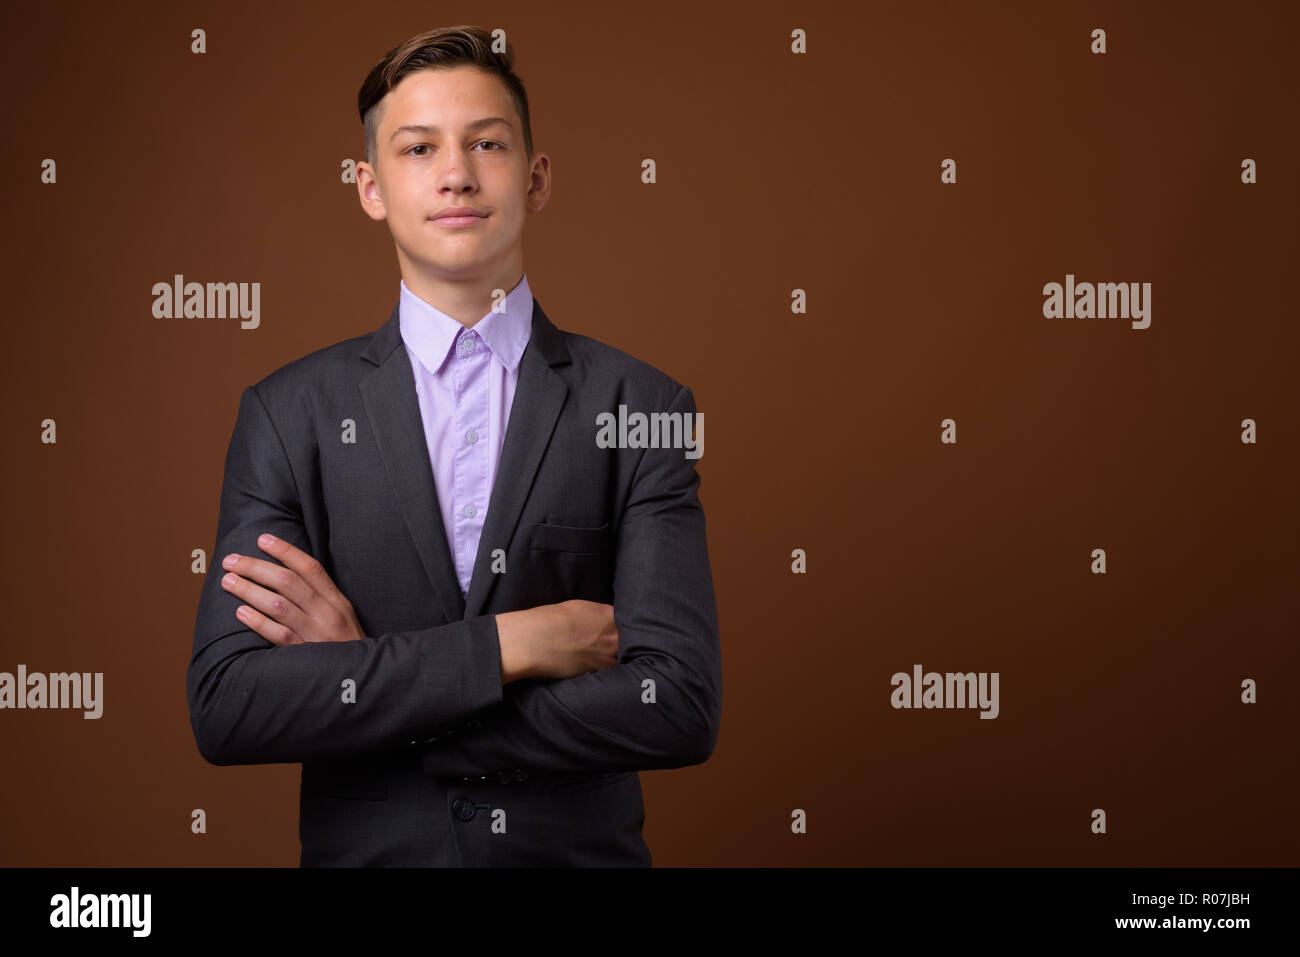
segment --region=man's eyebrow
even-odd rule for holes
[[[403,133],[412,133],[422,135],[436,135],[441,132],[439,127],[428,125],[405,125],[396,129],[390,138],[394,138]],[[467,129],[473,131],[494,124],[499,123],[511,127],[510,123],[505,117],[484,117],[467,124]]]

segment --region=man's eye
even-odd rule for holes
[[[497,148],[489,151],[497,151],[504,148],[503,145],[494,141],[479,141],[475,146],[489,145]],[[423,144],[419,144],[408,149],[406,152],[416,155],[426,155],[423,153],[416,153],[417,150],[427,150],[431,147]]]

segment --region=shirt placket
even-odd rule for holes
[[[455,348],[453,384],[454,388],[453,442],[454,492],[453,499],[456,547],[456,565],[462,591],[467,593],[488,504],[484,497],[488,488],[489,450],[487,422],[489,401],[488,378],[490,350],[473,329],[460,332]]]

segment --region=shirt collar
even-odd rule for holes
[[[470,329],[426,302],[409,290],[403,279],[400,284],[399,327],[403,341],[425,368],[434,374],[439,373],[460,335],[476,332],[501,364],[512,372],[516,370],[531,334],[533,304],[531,291],[525,274],[504,299],[504,312],[490,311]]]

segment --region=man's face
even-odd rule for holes
[[[481,280],[488,284],[511,281],[522,268],[522,239],[526,210],[540,210],[549,192],[548,160],[540,153],[529,163],[520,119],[502,81],[472,66],[422,70],[405,76],[384,98],[377,132],[375,169],[367,163],[358,164],[358,186],[363,207],[373,219],[388,221],[404,276],[435,280]],[[449,207],[472,207],[482,216],[442,220],[434,217]]]

